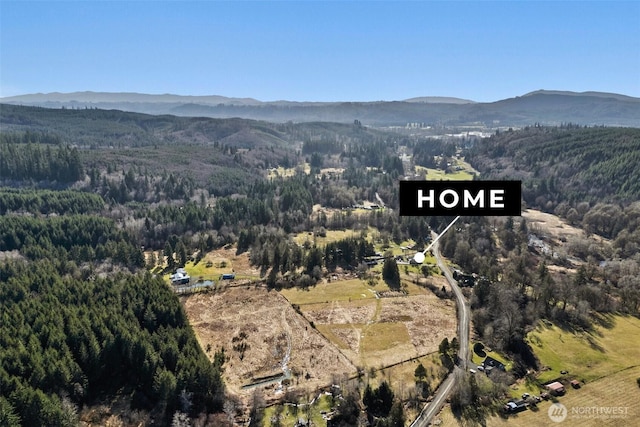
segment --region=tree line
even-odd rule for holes
[[[0,241],[0,251],[17,251],[31,260],[46,259],[68,260],[80,263],[104,260],[108,258],[130,268],[139,268],[144,266],[144,258],[140,248],[131,234],[117,226],[112,219],[89,215],[68,215],[50,218],[9,215],[2,215],[0,219],[0,235],[4,237]]]
[[[100,212],[105,206],[104,200],[99,195],[90,193],[70,190],[55,191],[51,190],[21,189],[16,189],[5,187],[0,189],[0,214],[4,215],[10,212],[15,212],[46,215],[55,214],[61,215],[82,213],[87,214]]]
[[[0,375],[3,422],[10,426],[27,425],[70,426],[78,424],[78,407],[120,393],[130,394],[133,407],[151,410],[162,424],[177,410],[193,415],[205,411],[221,410],[224,389],[220,375],[224,354],[217,355],[212,365],[200,349],[179,301],[163,281],[148,274],[117,274],[110,277],[87,280],[59,274],[55,265],[46,260],[30,262],[5,262],[0,269],[0,299],[2,318],[0,325]]]
[[[16,144],[12,142],[11,136],[0,132],[0,178],[16,181],[53,181],[64,184],[75,182],[84,177],[84,169],[77,148],[66,145],[55,146],[43,145],[38,142],[25,144]]]
[[[551,212],[562,202],[574,208],[581,203],[587,203],[592,206],[598,203],[619,203],[623,205],[640,198],[640,170],[636,167],[640,162],[640,129],[626,128],[582,128],[573,126],[559,127],[534,126],[517,131],[501,132],[481,141],[465,152],[466,159],[487,179],[500,178],[523,179],[523,198],[527,205]]]

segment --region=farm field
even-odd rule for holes
[[[601,318],[602,326],[597,326],[592,333],[566,331],[553,324],[542,324],[528,334],[527,339],[544,368],[538,378],[540,385],[558,379],[566,384],[567,393],[557,399],[569,410],[568,418],[560,424],[555,423],[548,418],[546,411],[551,403],[545,402],[539,404],[539,411],[527,410],[509,418],[493,417],[488,420],[487,425],[508,427],[560,425],[585,427],[606,425],[617,426],[640,426],[640,388],[637,383],[640,373],[640,349],[637,338],[640,331],[640,319],[627,316],[613,315]],[[623,420],[586,417],[583,408],[589,407],[624,407],[629,416]],[[535,383],[521,383],[516,387],[510,391],[515,398],[525,393],[537,394],[541,391]],[[443,426],[455,426],[462,425],[456,420],[447,406],[439,416]],[[567,385],[571,379],[577,379],[583,386],[579,389],[574,389]],[[583,411],[581,418],[577,413],[572,417],[571,408]],[[560,371],[568,371],[564,376]]]
[[[360,235],[361,231],[348,229],[349,230],[327,230],[325,237],[320,236],[316,236],[311,232],[298,233],[293,239],[296,243],[302,245],[308,242],[311,246],[314,242],[318,246],[324,246],[328,243],[334,242],[340,240],[352,237],[356,237]]]
[[[224,366],[224,381],[229,390],[245,399],[249,398],[254,389],[242,387],[254,383],[257,379],[282,374],[285,359],[291,372],[290,382],[294,389],[300,391],[312,391],[329,384],[334,375],[354,375],[357,369],[339,350],[332,345],[301,316],[292,307],[278,292],[250,286],[241,286],[227,289],[223,291],[194,294],[181,299],[200,344],[210,358],[223,346],[227,360]],[[266,401],[278,397],[276,383],[262,387]]]
[[[457,171],[454,173],[447,173],[441,170],[422,167],[420,166],[416,166],[416,173],[423,175],[426,174],[425,178],[429,181],[448,180],[470,180],[474,177],[471,173],[464,171]]]
[[[381,283],[372,288],[359,278],[320,284],[307,290],[291,289],[281,291],[290,303],[298,305],[302,314],[332,343],[346,355],[355,366],[377,369],[436,351],[440,342],[446,337],[450,339],[455,335],[456,321],[453,301],[439,299],[429,291],[413,284],[407,283],[407,295],[398,293],[385,297],[383,293],[389,289]]]
[[[508,419],[493,417],[489,419],[487,425],[497,427],[553,426],[572,426],[589,427],[612,426],[640,426],[640,389],[636,381],[640,374],[640,367],[633,368],[624,370],[599,379],[576,390],[570,388],[565,395],[557,400],[567,408],[567,418],[561,423],[553,422],[548,416],[550,401],[539,404],[539,411],[525,410],[516,416]],[[620,417],[613,417],[589,415],[588,411],[593,407],[602,408],[621,408]]]
[[[638,337],[640,333],[640,319],[628,316],[607,316],[602,318],[606,325],[596,327],[593,333],[564,331],[555,325],[547,324],[541,324],[533,331],[527,335],[527,339],[543,366],[549,368],[540,374],[539,379],[543,382],[554,379],[560,376],[560,371],[565,370],[573,377],[587,383],[629,367],[640,364],[640,347],[638,343]]]

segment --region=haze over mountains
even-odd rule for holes
[[[348,102],[311,102],[279,101],[265,102],[250,98],[232,98],[221,96],[185,96],[168,94],[154,95],[149,94],[88,92],[33,94],[0,98],[0,103],[58,108],[90,108],[111,109],[152,114],[168,114],[182,116],[200,116],[218,118],[229,118],[233,117],[280,122],[292,121],[297,122],[320,121],[349,123],[357,119],[365,125],[380,126],[403,126],[410,122],[428,125],[446,125],[450,126],[469,125],[490,127],[523,126],[538,123],[551,125],[569,122],[584,125],[599,125],[640,127],[640,98],[618,94],[598,92],[576,92],[539,90],[522,96],[488,103],[480,103],[464,99],[448,97],[420,97],[399,101]]]

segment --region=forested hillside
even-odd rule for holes
[[[567,219],[571,224],[580,226],[590,233],[594,233],[613,240],[613,247],[620,256],[634,256],[640,247],[640,167],[640,128],[586,128],[570,125],[557,128],[535,126],[516,131],[497,133],[490,138],[481,141],[466,153],[469,160],[486,178],[504,178],[519,179],[523,181],[523,199],[527,206],[556,214]]]
[[[551,125],[570,122],[586,125],[640,126],[640,103],[638,98],[610,93],[586,92],[582,93],[541,90],[512,98],[486,103],[480,103],[445,97],[422,97],[401,101],[351,102],[296,102],[288,101],[262,102],[252,99],[238,99],[219,97],[184,97],[172,95],[119,94],[107,93],[37,94],[5,98],[1,102],[23,105],[36,105],[55,109],[66,108],[73,109],[98,108],[106,110],[114,109],[153,114],[169,114],[181,116],[200,116],[222,118],[238,117],[284,123],[289,121],[302,122],[316,121],[349,123],[356,119],[367,125],[380,126],[403,126],[409,123],[441,124],[446,126],[475,125],[480,123],[487,127],[522,126],[536,122]]]
[[[225,426],[261,408],[248,408],[224,391],[221,376],[224,361],[234,361],[215,341],[200,349],[172,287],[159,278],[182,266],[204,270],[216,250],[241,257],[255,279],[269,290],[295,287],[308,288],[324,281],[340,286],[342,274],[356,277],[391,288],[400,298],[408,282],[431,289],[440,298],[452,297],[445,287],[431,285],[432,267],[411,265],[405,252],[419,250],[451,219],[436,217],[400,217],[397,213],[399,179],[471,177],[463,156],[479,170],[482,178],[522,178],[524,204],[564,216],[570,223],[612,241],[598,244],[576,237],[560,257],[533,253],[528,225],[520,219],[463,218],[442,240],[442,252],[465,271],[483,276],[469,295],[478,335],[495,349],[511,354],[522,375],[537,362],[524,340],[528,329],[542,318],[586,329],[598,313],[617,312],[637,314],[640,302],[638,249],[640,245],[639,129],[536,126],[497,133],[484,141],[474,136],[429,138],[416,134],[383,132],[363,126],[359,119],[347,124],[313,122],[275,124],[236,119],[183,118],[97,110],[51,110],[3,105],[0,112],[0,306],[0,425],[71,425],[91,412],[92,406],[120,398],[148,424],[167,425],[188,416],[203,420],[199,425]],[[577,270],[560,275],[550,267]]]
[[[114,110],[85,109],[53,109],[0,104],[0,122],[4,132],[13,134],[11,142],[54,144],[61,143],[84,147],[135,147],[182,143],[217,144],[222,147],[255,149],[261,147],[283,147],[296,140],[301,141],[305,135],[340,135],[343,141],[369,139],[385,135],[384,133],[362,127],[354,127],[347,124],[313,122],[296,124],[292,123],[274,123],[236,118],[218,119],[199,117],[180,117],[169,115],[158,116]]]
[[[0,324],[0,424],[12,426],[77,426],[80,408],[118,396],[129,398],[133,409],[145,410],[157,423],[166,424],[177,410],[190,415],[220,410],[225,393],[220,374],[224,357],[220,356],[217,364],[210,364],[196,341],[177,298],[162,280],[140,272],[145,262],[135,235],[117,225],[113,219],[99,216],[105,202],[98,195],[75,191],[27,190],[1,189],[0,194],[0,255],[0,296],[2,320]]]
[[[569,125],[560,128],[530,127],[518,131],[500,132],[476,145],[467,153],[468,159],[486,178],[517,178],[523,180],[523,197],[528,206],[553,211],[559,204],[564,203],[574,206],[582,202],[593,204],[600,202],[614,202],[626,204],[640,199],[640,129],[628,128],[583,128]]]
[[[393,206],[397,204],[396,180],[404,169],[394,150],[400,137],[353,124],[308,123],[278,125],[240,120],[189,119],[95,110],[55,110],[2,106],[1,114],[0,205],[0,292],[2,307],[0,379],[3,385],[0,399],[2,422],[11,425],[74,425],[80,418],[87,419],[93,406],[121,398],[146,423],[168,425],[177,416],[199,417],[220,412],[226,396],[220,375],[225,355],[209,353],[213,364],[197,344],[176,296],[164,281],[144,272],[143,268],[165,273],[224,245],[235,245],[238,253],[250,251],[249,260],[263,271],[268,286],[310,286],[323,277],[323,269],[358,268],[375,250],[363,236],[344,238],[324,247],[295,244],[292,234],[309,230],[325,233],[327,229],[366,229],[370,224],[398,241],[408,237],[428,239],[428,226],[423,218],[399,219],[389,211],[371,211],[358,217],[339,210],[381,196]],[[335,215],[314,215],[314,204],[336,209]],[[164,251],[164,257],[145,257],[142,249]],[[320,170],[332,167],[336,172],[330,178]],[[221,425],[221,421],[209,421],[207,425]]]
[[[77,272],[71,271],[72,275],[60,274],[60,265],[45,260],[27,264],[20,262],[4,263],[0,272],[0,300],[2,304],[2,321],[0,325],[0,382],[2,386],[2,425],[17,426],[73,426],[78,423],[78,407],[118,394],[130,395],[133,408],[151,410],[159,423],[164,423],[176,410],[190,413],[220,410],[224,392],[220,372],[223,356],[218,364],[210,364],[198,345],[177,299],[163,281],[148,274],[120,275],[102,279],[91,277],[83,279]]]

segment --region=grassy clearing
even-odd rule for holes
[[[309,407],[306,405],[301,405],[296,408],[292,405],[276,405],[266,408],[265,411],[262,426],[267,427],[272,425],[276,415],[277,411],[281,411],[279,415],[280,426],[294,426],[299,419],[312,421],[310,425],[319,426],[326,425],[326,421],[322,417],[321,411],[329,412],[331,408],[331,396],[323,395],[318,399]]]
[[[428,290],[410,281],[403,281],[403,285],[405,285],[404,289],[407,291],[408,296],[419,295],[430,293]]]
[[[192,261],[188,261],[184,268],[191,277],[193,282],[201,278],[207,280],[218,280],[221,274],[228,273],[235,273],[237,279],[247,279],[254,280],[259,279],[259,270],[251,266],[247,252],[236,255],[236,248],[230,246],[214,250],[205,254],[203,258],[196,264]],[[169,282],[169,276],[174,272],[166,272],[163,276],[166,281]],[[154,272],[160,274],[163,270],[157,267]]]
[[[415,249],[402,249],[405,248],[412,247],[415,245],[415,241],[411,240],[408,240],[401,242],[398,244],[391,242],[385,247],[377,234],[374,245],[375,250],[381,253],[390,252],[395,256],[404,256],[408,259],[412,258],[415,255],[416,251]]]
[[[230,260],[226,259],[223,261],[219,261],[215,263],[206,261],[204,259],[197,263],[197,264],[192,261],[188,261],[184,268],[194,281],[201,278],[206,279],[212,279],[217,280],[220,275],[224,273],[231,273],[233,270]],[[168,281],[170,276],[174,272],[169,272],[164,275],[165,279]]]
[[[185,268],[190,275],[195,278],[202,276],[211,277],[216,277],[224,273],[231,273],[233,270],[233,263],[227,258],[215,257],[213,260],[205,258],[196,264],[192,262],[187,262]]]
[[[375,323],[366,327],[361,340],[361,351],[365,354],[377,351],[382,351],[390,349],[400,345],[410,343],[410,337],[406,326],[402,323]]]
[[[612,426],[640,426],[640,389],[636,382],[636,378],[640,377],[640,366],[622,371],[594,381],[576,390],[570,388],[565,396],[560,397],[558,401],[566,407],[568,412],[567,418],[560,424],[552,422],[548,417],[547,412],[552,402],[544,402],[539,405],[538,412],[529,410],[522,412],[516,416],[505,419],[498,417],[493,417],[488,420],[487,426],[516,427],[524,427],[536,425],[549,426],[555,425],[589,427]],[[587,411],[592,407],[603,408],[620,408],[623,413],[618,418],[589,415]]]
[[[351,348],[347,342],[342,338],[337,335],[334,331],[338,329],[342,329],[353,330],[356,334],[360,335],[362,328],[365,325],[359,324],[337,325],[328,325],[316,325],[317,330],[322,334],[333,344],[337,347],[342,350],[350,350]]]
[[[307,289],[294,288],[281,290],[281,293],[293,304],[304,305],[308,304],[327,303],[335,301],[349,301],[365,299],[374,299],[375,295],[371,288],[364,282],[359,279],[350,279],[352,280],[337,281],[326,283],[321,283]]]
[[[351,309],[355,309],[366,306],[370,305],[375,304],[375,300],[368,298],[362,298],[360,299],[352,299],[351,301],[347,300],[338,301],[341,307]],[[314,311],[321,310],[329,308],[334,304],[335,300],[331,301],[327,301],[307,303],[303,303],[304,307],[301,308],[303,312],[310,311]],[[331,282],[334,283],[340,283],[338,282]]]
[[[462,167],[465,171],[470,173],[473,174],[479,175],[479,172],[472,167],[464,158],[457,158],[456,161],[458,166]]]
[[[326,244],[351,237],[355,237],[359,236],[361,232],[357,230],[347,229],[349,230],[327,230],[325,237],[320,236],[316,236],[311,232],[298,233],[293,239],[296,243],[302,245],[308,242],[308,244],[313,245],[315,241],[316,246],[326,246]]]
[[[541,390],[538,386],[560,377],[565,382],[572,379],[578,379],[583,385],[579,390],[566,387],[568,393],[557,400],[569,409],[569,417],[561,424],[567,426],[594,427],[599,426],[640,425],[640,389],[636,381],[640,376],[640,350],[637,337],[640,332],[640,319],[627,316],[611,315],[601,317],[602,326],[598,326],[590,333],[564,330],[553,324],[542,324],[527,335],[527,340],[542,364],[548,368],[542,371],[535,382],[521,382],[510,390],[513,397],[520,396],[524,393],[538,394]],[[540,425],[545,426],[557,425],[546,416],[550,402],[542,402],[538,411],[527,410],[507,419],[496,417],[489,418],[487,425],[513,427]],[[617,418],[611,419],[580,417],[570,411],[575,408],[603,407],[625,407],[629,418],[621,419]],[[449,409],[445,407],[440,416],[443,426],[460,426]],[[566,375],[559,374],[563,370],[569,371]]]
[[[598,326],[593,332],[575,332],[564,330],[555,325],[549,324],[541,324],[527,336],[527,340],[540,360],[543,370],[534,381],[526,382],[522,381],[513,387],[511,392],[513,396],[519,396],[525,393],[540,393],[542,385],[559,378],[570,379],[576,379],[584,383],[588,383],[611,374],[640,363],[640,354],[637,337],[640,332],[640,319],[626,316],[607,316],[602,318],[608,327]],[[566,375],[561,374],[561,371],[568,371]]]
[[[293,176],[300,170],[304,171],[305,174],[309,174],[311,170],[309,163],[305,163],[292,168],[285,168],[281,166],[274,168],[270,169],[268,173],[268,178],[272,179],[280,177],[284,177],[284,178]]]
[[[583,381],[588,382],[640,363],[640,350],[638,344],[638,335],[640,331],[640,319],[626,316],[607,316],[602,319],[607,323],[607,327],[599,326],[592,332],[574,332],[561,329],[555,325],[541,323],[536,329],[527,335],[527,340],[538,357],[542,365],[549,368],[541,373],[538,378],[543,383],[561,376],[560,371],[567,370],[571,376]]]
[[[426,180],[432,181],[445,180],[472,180],[474,175],[470,172],[465,170],[456,171],[455,173],[446,173],[445,171],[437,169],[427,168],[420,166],[415,166],[416,173],[424,176],[426,173]]]
[[[446,369],[442,366],[438,354],[433,353],[419,358],[404,362],[375,372],[375,377],[369,379],[377,380],[377,383],[372,380],[372,386],[376,386],[384,380],[389,382],[393,390],[405,394],[402,398],[406,398],[409,391],[414,387],[416,382],[415,374],[415,370],[420,363],[425,367],[427,374],[427,378],[432,389],[436,388],[440,381],[446,374]]]
[[[636,382],[636,378],[640,377],[640,366],[621,371],[597,380],[576,390],[569,388],[566,395],[559,398],[558,402],[567,408],[567,417],[562,423],[555,423],[548,416],[548,411],[552,401],[542,401],[536,410],[526,410],[508,418],[494,416],[487,419],[486,426],[494,427],[567,426],[593,427],[610,426],[640,426],[640,390]],[[465,425],[456,419],[447,405],[434,421],[442,427],[457,427]],[[621,413],[619,418],[590,415],[586,412],[595,407],[600,408],[618,408]]]
[[[307,320],[313,323],[319,332],[346,355],[356,365],[378,369],[436,350],[440,341],[446,336],[451,338],[455,333],[455,310],[451,301],[441,301],[426,289],[405,280],[406,296],[384,297],[376,298],[376,291],[381,292],[390,290],[382,281],[372,288],[367,282],[357,279],[352,279],[316,285],[307,290],[295,289],[287,289],[280,291],[290,303],[299,305],[301,311]]]

